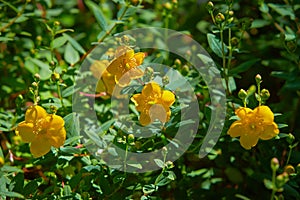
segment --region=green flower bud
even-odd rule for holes
[[[180,60],[181,59],[176,59],[174,62],[174,63],[176,66],[177,67],[181,66],[182,64]]]
[[[247,93],[244,89],[241,89],[238,93],[238,97],[243,100],[247,97],[248,94]]]
[[[35,81],[39,82],[38,81],[40,80],[40,76],[37,72],[35,75],[34,73],[34,77]]]
[[[214,4],[210,1],[209,1],[206,6],[207,10],[210,12],[212,12],[214,9]]]
[[[36,82],[34,82],[31,84],[33,88],[37,88],[38,87],[38,83]]]
[[[54,24],[54,26],[59,26],[60,24],[60,22],[59,21],[55,21]]]
[[[265,101],[269,99],[270,95],[270,94],[269,90],[265,89],[263,89],[262,88],[261,93],[260,95],[262,100]]]
[[[167,85],[169,82],[169,77],[168,76],[164,76],[162,79],[162,81],[163,85]]]
[[[169,2],[165,2],[167,3],[163,4],[164,8],[168,9],[166,10],[171,10],[172,8],[172,4]]]
[[[292,144],[294,142],[295,138],[293,134],[289,133],[287,139],[286,137],[286,141],[290,144]]]
[[[52,105],[51,104],[50,109],[51,113],[55,114],[57,112],[58,108],[56,106]]]
[[[55,72],[53,72],[51,76],[51,80],[54,82],[61,80],[60,79],[60,74],[59,74]]]
[[[232,46],[237,46],[239,42],[239,39],[236,37],[232,37],[230,41]]]
[[[256,83],[261,83],[262,78],[260,74],[257,74],[255,77]]]
[[[162,153],[164,157],[168,152],[168,149],[164,146],[162,149]]]
[[[127,138],[128,144],[131,145],[135,145],[134,141],[135,139],[134,135],[133,134],[129,134]]]
[[[222,13],[218,13],[215,17],[217,23],[222,23],[225,19],[225,17]]]
[[[169,169],[170,169],[174,167],[174,165],[172,161],[167,161],[165,164],[168,170]]]
[[[275,171],[279,168],[279,162],[277,158],[275,157],[271,159],[271,169]]]

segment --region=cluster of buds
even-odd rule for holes
[[[234,20],[234,13],[231,9],[226,11],[225,13],[218,12],[215,16],[214,13],[215,8],[214,4],[210,1],[209,1],[206,6],[206,8],[210,14],[213,20],[214,24],[219,25],[224,23],[225,24],[229,24],[233,22]]]

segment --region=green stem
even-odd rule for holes
[[[273,186],[270,200],[273,200],[275,196],[276,190],[276,182],[275,184],[276,178],[276,169],[272,169],[272,184]]]
[[[224,76],[226,87],[226,92],[228,96],[230,93],[229,86],[228,71],[227,67],[226,66],[226,60],[225,51],[224,40],[223,31],[223,27],[220,26],[220,36],[221,42],[222,58],[222,65],[224,72]]]
[[[289,152],[288,157],[286,163],[287,166],[288,164],[292,153],[292,149],[293,149],[290,145],[289,147]]]
[[[64,111],[66,111],[66,110],[63,100],[61,93],[61,89],[59,85],[59,83],[57,80],[56,84],[57,86],[57,90],[58,96],[61,102],[62,108],[63,106]]]

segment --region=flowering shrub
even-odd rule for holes
[[[107,1],[85,0],[56,1],[40,0],[0,0],[0,67],[2,74],[0,81],[0,199],[209,199],[300,199],[299,107],[300,103],[299,32],[300,5],[298,1],[242,1],[232,0],[207,2],[192,0],[183,1],[171,0],[119,0]]]

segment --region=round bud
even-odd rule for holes
[[[257,74],[255,77],[256,82],[259,83],[261,82],[262,78],[260,74]]]
[[[209,12],[213,11],[214,7],[214,4],[210,1],[208,2],[206,7]]]
[[[60,22],[59,21],[55,21],[54,24],[54,26],[59,26],[60,24]]]
[[[38,81],[40,80],[40,75],[37,73],[35,75],[34,73],[34,78],[37,82]]]
[[[244,99],[246,98],[248,94],[247,93],[244,89],[241,89],[238,93],[238,97],[243,100]]]
[[[286,141],[290,144],[292,144],[294,142],[295,138],[293,134],[289,133],[287,139],[286,137]]]
[[[273,170],[277,170],[279,167],[279,162],[277,158],[275,157],[271,159],[271,167]]]
[[[263,101],[266,101],[268,98],[269,100],[270,94],[269,90],[265,89],[264,88],[261,92],[261,97]]]
[[[60,74],[59,74],[55,72],[53,72],[51,76],[51,80],[54,82],[59,81],[60,77]]]
[[[167,161],[165,164],[168,169],[170,169],[174,167],[174,165],[172,161]]]
[[[225,20],[225,16],[221,13],[218,13],[215,18],[217,23],[221,23]]]

